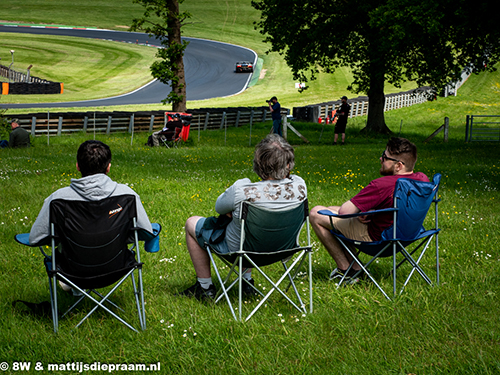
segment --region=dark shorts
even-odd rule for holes
[[[213,229],[203,229],[203,225],[206,219],[207,218],[200,218],[196,224],[195,231],[197,241],[200,246],[205,249],[208,242],[213,232]],[[230,252],[227,244],[224,238],[222,241],[216,244],[211,244],[211,248],[220,253],[225,254]]]
[[[335,125],[335,128],[334,133],[337,134],[345,133],[347,122],[348,121],[342,121],[339,119]]]

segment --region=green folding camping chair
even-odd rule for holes
[[[258,304],[248,315],[245,320],[248,321],[275,291],[282,295],[292,306],[302,313],[307,313],[306,307],[294,282],[306,260],[308,264],[306,271],[309,282],[308,288],[309,296],[309,311],[313,312],[312,291],[312,272],[311,255],[312,249],[310,239],[309,216],[308,204],[307,199],[295,207],[286,209],[266,209],[246,201],[241,203],[241,226],[240,249],[236,252],[221,255],[206,243],[207,250],[221,286],[221,290],[216,299],[216,303],[225,298],[235,320],[242,320],[242,287],[244,282],[251,286],[260,297]],[[258,286],[251,285],[243,276],[249,267],[256,270],[262,275],[270,287],[268,291],[261,290]],[[229,266],[229,272],[225,279],[222,279],[213,255],[214,253]],[[272,278],[263,268],[275,263],[281,263],[283,267],[279,277]],[[238,317],[236,316],[229,293],[236,284],[238,288]],[[306,229],[304,245],[300,245],[299,237],[304,226]],[[281,286],[286,279],[286,287]]]

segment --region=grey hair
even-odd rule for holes
[[[264,180],[280,180],[288,177],[295,164],[294,159],[294,149],[289,143],[280,136],[276,134],[270,134],[265,138],[256,146],[253,164],[253,169],[256,174]]]

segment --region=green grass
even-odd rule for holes
[[[277,95],[283,106],[289,108],[339,99],[343,95],[356,96],[346,90],[353,76],[348,69],[340,69],[334,74],[319,74],[318,80],[311,82],[308,90],[301,94],[297,90],[291,72],[280,55],[275,53],[265,54],[270,46],[262,42],[263,37],[254,28],[253,22],[259,20],[259,13],[251,7],[249,0],[217,1],[185,1],[182,6],[194,15],[185,26],[183,36],[211,39],[244,46],[255,50],[264,61],[263,68],[266,72],[256,85],[242,93],[232,97],[189,102],[187,108],[241,106],[261,106],[270,96]],[[10,61],[9,49],[15,49],[15,68],[35,64],[32,74],[48,79],[64,82],[67,93],[62,95],[40,96],[9,96],[1,102],[16,103],[70,101],[102,97],[117,93],[125,93],[141,85],[151,78],[148,67],[151,63],[153,49],[146,47],[134,47],[116,42],[99,43],[95,41],[75,42],[87,45],[91,51],[96,51],[98,61],[109,53],[113,53],[113,58],[105,61],[105,66],[97,64],[95,53],[86,53],[77,58],[66,52],[54,57],[52,51],[58,51],[60,47],[56,39],[53,44],[40,49],[25,35],[25,41],[15,39],[9,33],[0,39],[1,61]],[[106,2],[94,1],[78,4],[65,0],[56,0],[48,4],[36,1],[18,2],[6,0],[2,17],[6,20],[28,23],[95,27],[117,30],[127,30],[133,18],[142,15],[142,9],[137,5],[114,0]],[[138,50],[143,56],[132,76],[127,69],[122,70],[120,63],[132,55],[135,62]],[[139,110],[158,109],[162,105],[97,107],[96,110]],[[89,63],[104,74],[102,84],[96,86],[94,76],[90,74]],[[416,87],[411,83],[407,83],[400,89],[388,85],[386,89],[387,93],[403,91]],[[53,64],[54,60],[70,55],[72,65]],[[65,108],[60,111],[79,111],[79,108]],[[115,85],[114,79],[130,85]],[[11,110],[11,113],[26,113],[26,110]],[[46,43],[50,43],[50,37],[45,37]],[[114,46],[112,51],[107,51],[110,45]],[[108,88],[113,87],[112,93]],[[55,108],[50,111],[59,111]]]
[[[335,264],[314,236],[314,313],[303,317],[276,296],[246,324],[233,322],[227,306],[206,304],[173,295],[194,282],[194,273],[185,245],[183,225],[188,215],[213,215],[215,198],[238,178],[248,177],[257,180],[251,169],[253,148],[248,146],[249,127],[221,131],[193,132],[187,147],[172,150],[144,148],[147,134],[135,134],[133,146],[128,134],[96,135],[112,147],[113,159],[110,175],[116,181],[129,184],[141,197],[151,220],[163,224],[160,253],[143,255],[148,329],[137,335],[100,312],[77,330],[71,329],[84,314],[82,309],[62,320],[59,334],[53,336],[50,319],[32,317],[11,306],[15,298],[36,302],[48,300],[48,288],[39,251],[16,244],[12,236],[30,229],[46,196],[78,176],[75,167],[77,145],[92,135],[77,134],[51,138],[37,137],[29,150],[0,150],[0,296],[0,362],[28,361],[42,363],[46,370],[48,363],[161,363],[161,373],[263,374],[495,374],[500,372],[500,326],[498,317],[500,286],[499,218],[500,160],[497,142],[463,143],[466,114],[499,114],[500,74],[494,73],[472,76],[457,96],[385,113],[389,129],[416,142],[420,152],[416,169],[430,175],[442,173],[440,216],[441,286],[432,288],[415,278],[400,298],[390,303],[370,284],[336,289],[327,276]],[[291,133],[289,141],[296,146],[296,173],[304,178],[308,186],[310,204],[339,204],[350,198],[378,174],[378,158],[386,143],[385,137],[358,135],[366,118],[349,119],[346,146],[332,148],[333,128],[326,127],[320,144],[321,124],[293,124],[312,143],[308,144]],[[107,28],[127,23],[119,13],[131,12],[132,7],[105,14],[102,7],[89,18],[84,14],[57,15],[68,4],[31,2],[16,3],[8,0],[2,18],[52,22],[93,25],[92,20]],[[202,102],[200,106],[224,105],[255,100],[256,104],[287,85],[280,79],[287,75],[278,57],[269,55],[265,63],[270,67],[268,78],[238,97]],[[228,39],[251,35],[247,24],[234,21],[236,2],[191,3],[185,6],[220,6],[210,14],[218,28],[226,29]],[[442,143],[442,133],[427,144],[423,141],[443,123],[444,116],[450,117],[450,142]],[[270,123],[254,125],[251,142],[253,146],[269,131]],[[391,280],[383,278],[390,265],[381,261],[373,271],[389,289]],[[134,321],[132,304],[124,296],[125,286],[116,297],[127,308],[126,316]],[[342,93],[321,89],[314,103],[337,97]],[[283,93],[282,105],[287,106],[298,98]],[[114,2],[85,3],[96,7],[117,6]],[[423,261],[428,270],[432,267],[433,256],[429,253]],[[84,5],[72,4],[79,12]],[[65,304],[73,298],[61,296]]]
[[[253,148],[248,146],[249,127],[228,129],[226,137],[223,131],[192,132],[188,146],[179,149],[149,148],[143,146],[148,134],[135,134],[133,146],[128,134],[96,135],[111,146],[113,153],[111,177],[119,182],[127,183],[140,194],[151,220],[163,224],[160,253],[144,255],[148,329],[138,335],[100,312],[76,331],[71,328],[84,314],[82,309],[62,320],[59,335],[52,335],[50,320],[29,316],[10,306],[14,299],[36,302],[48,299],[48,289],[39,251],[16,244],[13,239],[14,234],[29,231],[45,197],[78,176],[74,164],[77,145],[89,136],[81,134],[51,138],[49,147],[45,137],[35,138],[33,148],[25,150],[2,150],[0,157],[0,252],[4,258],[0,264],[0,315],[0,361],[39,361],[43,364],[75,362],[94,363],[161,363],[162,373],[255,374],[267,373],[402,374],[496,374],[500,369],[500,325],[497,317],[500,267],[498,202],[500,198],[500,161],[497,142],[464,144],[464,127],[458,120],[452,123],[449,143],[442,143],[442,134],[427,144],[423,140],[441,124],[444,115],[463,119],[462,106],[475,115],[481,107],[496,108],[496,75],[481,75],[470,79],[462,92],[468,95],[389,112],[389,126],[397,135],[403,118],[402,134],[416,143],[419,149],[419,159],[416,169],[430,176],[438,172],[443,174],[439,207],[441,267],[441,286],[432,288],[415,278],[400,298],[390,303],[371,285],[365,284],[337,289],[327,278],[335,264],[314,236],[313,271],[314,313],[304,317],[275,295],[263,309],[246,324],[234,322],[226,305],[212,305],[173,295],[194,282],[194,272],[186,250],[183,227],[186,217],[193,215],[213,215],[215,198],[238,178],[248,177],[257,180],[251,169]],[[333,131],[327,127],[319,144],[320,125],[295,123],[296,128],[312,142],[308,145],[295,135],[290,135],[289,141],[296,146],[296,173],[304,178],[308,186],[310,204],[338,204],[348,199],[378,175],[378,158],[385,145],[385,137],[362,137],[357,132],[363,125],[363,118],[349,121],[346,147],[332,147]],[[391,262],[379,262],[373,271],[389,289],[392,281],[385,277]],[[256,124],[252,130],[252,146],[268,132],[271,123]],[[128,308],[127,316],[134,321],[132,304],[123,295],[126,285],[118,294],[118,300]],[[423,261],[432,278],[434,256],[430,252]],[[72,297],[62,296],[63,303],[69,303]]]
[[[51,81],[64,82],[64,93],[59,95],[10,95],[1,97],[1,102],[18,103],[72,101],[94,99],[117,95],[136,89],[150,81],[149,66],[154,59],[156,49],[137,45],[100,40],[42,35],[0,33],[2,49],[0,56],[4,65],[11,61],[10,50],[15,50],[15,68],[21,72],[20,67],[26,67],[32,63],[31,75]]]

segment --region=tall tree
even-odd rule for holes
[[[437,93],[451,81],[457,80],[464,67],[475,73],[492,67],[500,55],[500,32],[496,0],[372,0],[253,0],[252,5],[261,12],[261,20],[255,24],[271,45],[270,51],[278,52],[283,55],[295,78],[305,82],[309,79],[314,79],[319,71],[330,72],[341,66],[349,67],[353,73],[353,82],[347,89],[356,92],[366,92],[369,97],[369,110],[366,130],[382,133],[390,133],[384,118],[384,84],[388,82],[398,87],[405,81],[414,81],[420,86],[430,85]],[[486,58],[490,63],[485,66]]]
[[[163,48],[159,49],[156,55],[159,59],[152,64],[150,68],[153,76],[163,83],[170,84],[172,90],[162,102],[165,103],[172,103],[172,111],[182,112],[186,111],[186,86],[183,57],[188,42],[181,40],[181,28],[185,20],[191,17],[188,12],[180,12],[179,4],[185,0],[133,0],[133,2],[143,5],[145,8],[144,15],[140,18],[134,19],[130,31],[143,31],[159,40]]]

